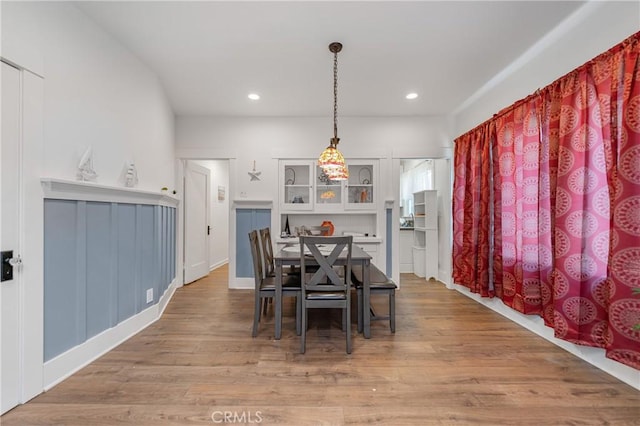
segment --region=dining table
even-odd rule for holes
[[[283,267],[290,266],[301,266],[300,244],[291,243],[283,247],[274,255],[275,271],[275,339],[278,340],[281,338],[282,320],[282,287]],[[363,269],[363,312],[369,312],[370,308],[370,267],[372,257],[360,247],[354,244],[352,247],[351,259],[352,267],[360,265]],[[363,324],[363,334],[365,338],[369,339],[371,334],[370,329],[371,320],[369,315],[364,315]],[[336,261],[336,265],[346,265],[346,250],[341,253]],[[305,265],[314,264],[312,257],[305,258]]]

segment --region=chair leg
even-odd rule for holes
[[[302,312],[303,310],[301,317],[301,340],[300,353],[303,354],[305,353],[306,336],[307,318],[307,311],[306,307],[304,303],[302,303]]]
[[[296,333],[299,337],[301,335],[302,307],[302,300],[301,296],[297,296],[296,299]]]
[[[266,315],[268,310],[268,301],[271,299],[269,298],[265,298],[263,303],[263,315],[267,316]]]
[[[395,333],[396,326],[395,321],[395,291],[391,291],[389,295],[389,311],[390,323],[391,333]]]
[[[350,325],[351,323],[350,319],[351,311],[350,303],[347,303],[344,310],[345,311],[346,323],[346,352],[347,354],[351,354],[352,350],[351,333],[351,327]]]
[[[363,331],[363,303],[362,299],[363,295],[362,289],[358,289],[357,292],[357,329],[358,333],[362,333]]]
[[[254,308],[254,319],[253,324],[252,337],[256,337],[257,335],[258,324],[260,320],[261,309],[261,305],[262,297],[261,299],[259,295],[256,295],[255,299]]]

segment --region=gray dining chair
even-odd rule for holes
[[[275,275],[274,255],[272,241],[270,232],[270,228],[267,227],[259,230],[260,238],[262,247],[262,251],[264,264],[264,272],[265,276],[270,277]]]
[[[301,274],[301,310],[301,344],[300,353],[306,353],[306,335],[309,309],[328,308],[335,308],[342,309],[342,319],[343,329],[346,335],[346,351],[349,355],[352,351],[351,336],[351,260],[353,236],[333,237],[300,236]],[[312,272],[308,272],[309,265],[318,267]],[[347,250],[345,256],[340,258],[343,250]]]
[[[275,298],[275,276],[268,277],[264,276],[262,255],[261,257],[260,243],[257,230],[254,230],[249,233],[249,237],[253,263],[255,285],[254,290],[254,313],[252,334],[253,338],[257,336],[258,326],[261,319],[262,307],[264,303],[266,313],[266,307],[267,299],[271,298]],[[295,275],[285,275],[282,279],[282,293],[283,297],[290,296],[296,297],[296,333],[300,336],[301,324],[301,286],[300,277]]]

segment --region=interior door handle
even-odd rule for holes
[[[14,267],[22,265],[22,260],[20,256],[18,255],[17,257],[13,257],[7,260],[7,261],[10,265]]]
[[[210,228],[211,228],[208,224],[207,229],[207,235],[210,235]]]
[[[8,281],[13,280],[13,267],[19,267],[22,263],[22,258],[18,255],[14,257],[12,249],[8,251],[1,251],[1,268],[0,281]]]

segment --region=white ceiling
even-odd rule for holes
[[[339,67],[338,114],[346,116],[447,115],[585,2],[575,1],[528,1],[322,2],[295,1],[291,2],[186,2],[108,2],[76,2],[78,7],[128,48],[157,74],[177,115],[254,116],[331,116],[333,104],[333,58],[327,47],[331,41],[340,41],[345,46],[338,57]],[[408,101],[403,97],[412,90],[420,94],[418,100]],[[246,95],[251,92],[260,93],[261,101],[249,101]]]

